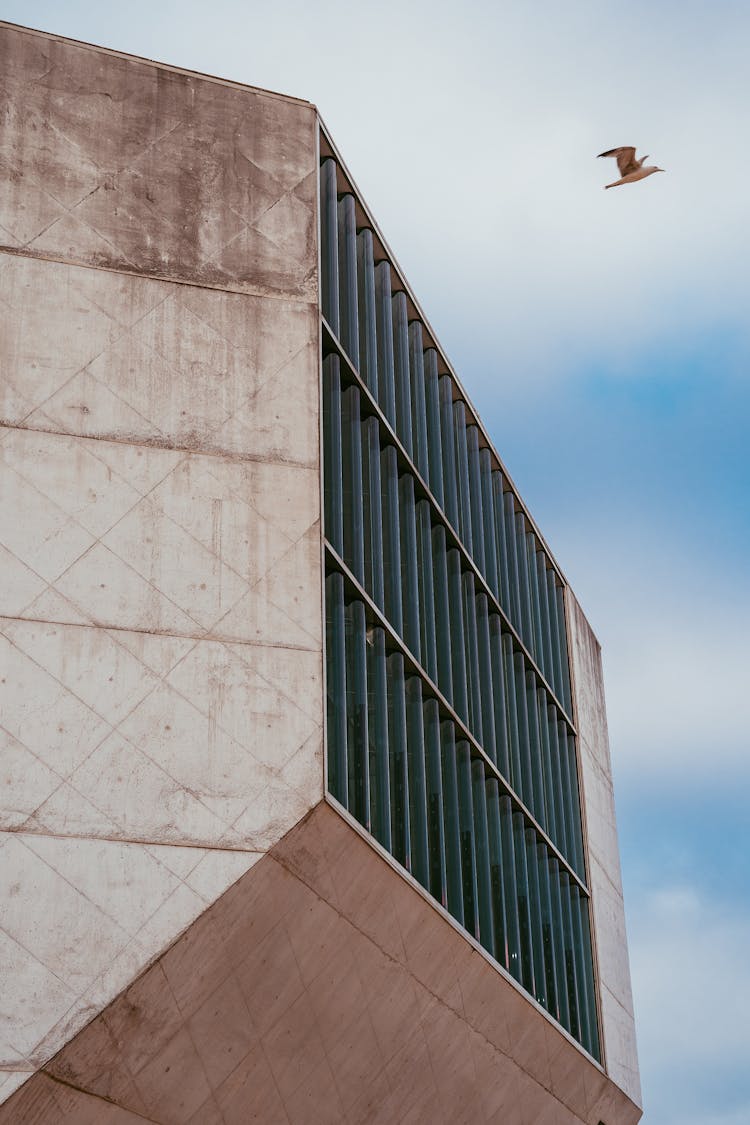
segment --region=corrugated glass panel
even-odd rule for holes
[[[510,554],[507,540],[506,517],[506,503],[501,474],[498,470],[492,472],[492,483],[494,518],[496,533],[496,553],[498,569],[499,595],[500,604],[512,622],[516,621],[511,582],[511,571]]]
[[[406,694],[408,753],[409,806],[412,873],[422,886],[429,887],[430,883],[427,792],[425,758],[425,742],[422,685],[421,679],[415,675],[408,679]]]
[[[401,528],[401,577],[403,605],[404,639],[407,645],[417,660],[421,660],[421,650],[419,604],[418,561],[414,478],[409,474],[404,474],[399,481],[399,512]]]
[[[533,996],[537,995],[535,984],[535,970],[532,933],[532,914],[531,910],[525,830],[526,826],[522,812],[514,812],[512,816],[515,866],[516,864],[516,885],[520,939],[521,967],[521,980],[523,985]]]
[[[539,1003],[547,1007],[545,952],[543,942],[542,913],[536,845],[537,838],[535,830],[527,827],[524,833],[529,893],[529,905],[531,924],[531,937],[533,949],[535,996]]]
[[[370,744],[370,779],[372,830],[374,836],[388,851],[392,851],[390,763],[388,731],[388,705],[386,636],[383,628],[376,626],[368,630],[368,732]]]
[[[505,544],[507,555],[507,562],[506,566],[509,586],[509,599],[507,607],[508,615],[518,631],[522,633],[521,616],[521,600],[518,564],[517,528],[514,498],[512,492],[504,492],[503,497]]]
[[[597,1058],[599,1049],[587,897],[570,873],[585,876],[575,738],[556,701],[572,712],[563,587],[511,487],[497,468],[450,375],[441,375],[437,350],[426,348],[422,322],[408,323],[409,301],[387,260],[375,265],[373,233],[355,230],[357,205],[349,191],[337,199],[335,163],[324,161],[321,170],[321,282],[324,313],[340,343],[325,337],[324,347],[345,351],[362,376],[341,368],[338,355],[323,361],[324,526],[327,543],[326,617],[328,786],[341,803]],[[552,855],[542,832],[547,832],[565,859]],[[403,451],[389,442],[389,426],[397,431]],[[489,587],[512,623],[498,614]],[[372,596],[366,605],[357,582]],[[431,489],[425,499],[418,475]],[[446,518],[461,542],[443,525]]]
[[[424,704],[425,743],[428,801],[429,858],[430,870],[428,887],[432,895],[444,907],[448,906],[447,889],[446,850],[443,799],[443,774],[440,729],[440,716],[437,700],[429,698]]]
[[[532,642],[530,646],[530,650],[541,670],[547,675],[544,663],[543,642],[542,634],[543,628],[536,562],[536,536],[530,531],[526,537],[527,565],[529,577],[529,585],[531,609],[532,633]]]
[[[371,417],[364,420],[362,426],[364,538],[365,570],[365,588],[381,611],[385,610],[383,520],[382,501],[380,429],[378,419]]]
[[[338,242],[337,231],[338,224],[337,201],[336,164],[334,160],[329,159],[322,162],[320,174],[321,200],[321,293],[322,313],[333,331],[337,336],[339,332]]]
[[[557,610],[558,641],[561,657],[562,679],[562,701],[568,713],[572,713],[570,676],[567,646],[567,637],[563,590],[560,586],[556,586],[555,591]]]
[[[447,887],[448,909],[455,919],[464,925],[464,904],[461,859],[461,842],[459,816],[458,780],[455,733],[453,721],[444,721],[441,725],[441,739],[443,778],[443,801],[447,878]]]
[[[467,432],[466,425],[466,411],[465,404],[459,399],[453,405],[458,493],[459,523],[458,529],[461,539],[469,554],[473,556],[473,535],[471,515],[471,506],[469,474]]]
[[[587,1048],[594,1057],[598,1057],[600,1052],[597,1021],[596,1004],[593,981],[594,980],[593,969],[588,900],[578,891],[576,895],[579,915],[583,966],[583,978],[585,993],[585,1001],[587,1008],[588,1038]]]
[[[550,893],[553,917],[552,933],[555,944],[555,989],[560,1021],[567,1030],[571,1032],[571,1023],[568,993],[565,944],[565,929],[563,919],[559,863],[555,857],[548,856]]]
[[[385,596],[386,616],[391,624],[400,635],[403,631],[403,609],[401,575],[398,460],[395,446],[388,446],[381,453],[381,476],[383,491],[383,525]]]
[[[511,635],[503,632],[502,639],[504,679],[505,683],[505,694],[507,702],[507,711],[510,755],[510,781],[513,788],[519,795],[523,793],[523,780],[521,762],[521,751],[519,730],[513,643]]]
[[[566,812],[566,794],[561,762],[558,720],[558,711],[552,704],[547,707],[547,728],[549,736],[552,783],[552,793],[555,812],[555,831],[554,842],[564,856],[568,856],[570,852]]]
[[[408,332],[409,342],[409,369],[411,385],[411,411],[413,434],[413,451],[416,466],[425,483],[430,481],[428,444],[424,362],[422,336],[422,326],[420,322],[415,321],[409,324]]]
[[[480,932],[477,881],[476,848],[476,833],[473,803],[471,755],[469,743],[463,740],[458,742],[456,747],[459,795],[459,817],[461,844],[461,859],[464,906],[464,925],[478,940]]]
[[[505,895],[506,921],[507,925],[508,969],[520,983],[523,979],[523,957],[517,881],[517,867],[515,859],[515,835],[513,821],[513,807],[509,797],[501,793],[499,799],[502,849],[501,854]]]
[[[509,705],[506,693],[506,680],[504,668],[503,641],[500,617],[494,612],[489,619],[490,642],[493,688],[494,725],[497,753],[497,765],[503,777],[512,785],[512,772],[510,762],[509,723]]]
[[[485,448],[479,451],[479,465],[481,496],[481,517],[483,524],[484,558],[484,573],[488,584],[496,598],[500,601],[500,591],[498,571],[498,553],[496,539],[495,508],[493,493],[492,466],[491,456],[489,450]]]
[[[451,654],[451,623],[446,538],[445,528],[439,524],[433,527],[432,535],[437,646],[438,684],[444,696],[452,705],[454,698],[452,661]]]
[[[444,375],[439,380],[443,480],[444,496],[444,511],[453,528],[457,530],[459,525],[455,445],[453,407],[453,382],[450,376]]]
[[[469,722],[465,632],[464,624],[461,558],[459,551],[455,548],[448,551],[448,574],[450,633],[450,649],[452,668],[453,690],[453,705],[460,718],[465,722]]]
[[[346,682],[348,801],[350,811],[367,829],[371,830],[369,768],[368,704],[366,624],[364,604],[359,600],[355,600],[346,605]]]
[[[555,572],[549,568],[546,573],[546,578],[548,589],[547,606],[548,604],[550,637],[553,670],[551,684],[558,699],[564,701],[562,662],[568,655],[560,651],[560,634],[557,617],[558,611],[556,592],[557,585]]]
[[[481,712],[481,728],[482,732],[481,743],[485,751],[493,762],[497,763],[497,753],[495,719],[495,692],[494,688],[488,602],[486,594],[480,592],[476,597],[476,613],[478,652],[478,662],[477,666]]]
[[[362,447],[360,404],[360,389],[352,385],[342,395],[343,494],[344,504],[344,559],[361,584],[365,581],[365,546],[363,498]]]
[[[347,194],[339,199],[338,208],[339,299],[340,314],[339,337],[344,348],[355,368],[359,369],[359,337],[357,275],[357,252],[355,202],[353,195]]]
[[[500,812],[500,798],[498,782],[494,777],[489,776],[486,781],[485,789],[488,839],[488,851],[494,931],[492,951],[495,957],[505,968],[509,968],[508,927],[506,917],[506,887],[503,863],[503,851]]]
[[[532,777],[531,749],[526,696],[525,661],[521,652],[515,652],[513,659],[513,672],[520,755],[521,777],[520,793],[524,802],[528,808],[533,810],[535,804]]]
[[[424,366],[427,432],[429,452],[429,486],[439,506],[444,507],[440,397],[437,355],[435,349],[428,349],[424,354]]]
[[[476,936],[490,953],[495,957],[495,932],[493,908],[487,813],[485,768],[482,760],[474,760],[471,764],[473,808],[475,852],[477,897],[479,928]]]
[[[555,927],[553,916],[547,846],[540,842],[536,843],[536,860],[539,884],[541,919],[541,935],[545,969],[546,1003],[547,1008],[556,1019],[560,1019],[557,991],[556,950],[554,935]]]
[[[433,682],[438,683],[437,641],[435,610],[434,567],[433,560],[431,506],[428,500],[422,500],[416,504],[417,538],[417,569],[419,588],[419,618],[421,658],[423,667]]]
[[[327,729],[328,751],[328,789],[344,807],[348,807],[347,744],[347,725],[346,704],[347,700],[344,583],[343,577],[335,572],[326,578],[326,641],[327,663]]]
[[[482,711],[476,602],[475,581],[473,572],[467,571],[462,576],[466,655],[467,685],[467,692],[469,708],[469,728],[479,743],[483,743]]]
[[[526,706],[529,729],[531,768],[532,791],[533,797],[531,808],[537,821],[546,832],[547,826],[546,806],[542,766],[542,751],[536,688],[536,675],[528,669],[526,675]]]
[[[581,879],[585,878],[585,866],[583,853],[582,828],[579,793],[576,749],[574,736],[566,730],[566,740],[570,789],[571,819],[573,834],[573,846],[574,856],[568,857]]]
[[[326,538],[341,557],[344,552],[343,509],[342,408],[340,370],[340,359],[336,356],[327,356],[323,363],[324,470],[324,517]]]
[[[556,805],[554,791],[554,778],[552,766],[547,708],[548,704],[548,697],[544,688],[539,688],[536,692],[536,700],[537,720],[541,745],[541,762],[543,774],[544,804],[545,813],[543,825],[551,839],[556,842],[558,837],[558,832],[556,816]]]
[[[400,653],[391,653],[387,658],[388,698],[388,734],[390,778],[392,854],[407,870],[411,870],[411,851],[409,807],[406,704],[404,658]]]
[[[472,538],[472,548],[471,552],[475,563],[482,574],[487,576],[487,568],[485,558],[484,531],[484,519],[482,509],[482,489],[479,438],[479,431],[477,425],[470,425],[466,430],[467,437],[469,476],[469,490],[471,514]]]
[[[534,644],[529,582],[529,571],[528,556],[526,548],[526,522],[523,513],[519,511],[515,514],[517,563],[519,587],[520,610],[519,631],[528,649],[533,652]]]
[[[392,427],[396,427],[396,411],[392,311],[391,272],[388,261],[381,261],[375,268],[376,296],[376,327],[378,379],[378,400],[383,413]]]
[[[578,991],[578,1014],[581,1031],[581,1042],[587,1050],[592,1051],[593,1037],[591,1023],[591,1008],[589,1003],[588,986],[589,975],[584,944],[584,937],[578,889],[576,885],[571,883],[569,890],[573,944],[573,949],[576,965],[576,976]]]
[[[402,290],[394,294],[392,301],[394,361],[396,396],[396,431],[409,455],[413,456],[411,405],[411,385],[409,365],[408,313],[406,295]]]
[[[359,367],[361,375],[376,400],[379,400],[377,360],[377,342],[374,251],[372,232],[368,229],[362,229],[357,236],[357,264],[359,327]]]
[[[576,943],[575,931],[573,926],[570,877],[567,872],[561,871],[560,876],[561,900],[564,930],[565,958],[565,968],[570,1016],[570,1029],[573,1036],[583,1043],[583,1033],[580,1009],[580,996],[578,976],[578,965],[575,951]]]
[[[548,597],[547,570],[545,556],[542,550],[538,550],[536,556],[537,586],[539,593],[540,614],[542,638],[542,654],[538,661],[549,683],[555,687],[555,675],[550,628],[550,615]]]

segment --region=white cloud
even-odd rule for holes
[[[747,1121],[750,1093],[747,1075],[747,1014],[750,1003],[750,966],[746,955],[750,942],[750,911],[714,899],[690,886],[660,886],[631,906],[629,922],[631,964],[645,1107],[644,1125],[738,1125]]]
[[[313,5],[291,0],[259,7],[236,0],[214,0],[210,36],[205,35],[205,6],[192,0],[154,4],[133,0],[123,12],[87,3],[56,4],[8,0],[9,17],[307,98],[316,102],[449,356],[460,371],[467,356],[480,356],[471,375],[475,383],[504,376],[507,393],[522,393],[529,380],[552,382],[580,365],[620,350],[623,373],[645,376],[650,367],[633,357],[675,334],[684,339],[728,321],[744,325],[750,230],[746,221],[746,188],[750,166],[746,144],[746,42],[750,24],[748,5],[726,1],[717,8],[690,0],[668,3],[569,0],[565,5],[470,0],[459,6],[443,0],[385,0],[371,8],[325,0]],[[669,172],[627,188],[604,193],[601,186],[614,176],[614,162],[595,160],[595,153],[621,143],[637,143]]]
[[[735,567],[696,535],[695,527],[671,533],[660,520],[658,509],[627,513],[618,503],[613,513],[588,507],[585,526],[568,519],[552,531],[572,584],[602,645],[610,737],[618,779],[656,785],[668,781],[672,791],[704,785],[747,784],[750,771],[750,735],[746,715],[748,637],[750,633],[750,602],[747,597],[745,566]]]

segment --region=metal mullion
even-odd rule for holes
[[[441,691],[418,662],[403,640],[331,545],[326,541],[325,550],[329,560],[358,597],[364,601],[370,615],[385,633],[391,644],[403,655],[408,668],[404,675],[417,674],[421,677],[430,693],[437,701],[446,719],[450,719],[456,726],[456,736],[469,742],[475,755],[483,760],[490,775],[498,780],[504,794],[508,796],[517,810],[521,812],[561,865],[564,870],[588,898],[590,894],[585,883],[551,839],[530,810],[505,778]]]
[[[548,695],[572,733],[577,733],[574,723],[553,687],[547,679],[516,628],[469,553],[413,461],[359,374],[353,366],[325,319],[321,318],[325,335],[341,360],[341,377],[356,382],[362,393],[362,409],[377,417],[384,432],[387,444],[393,445],[404,468],[414,476],[416,489],[421,493],[420,497],[428,500],[451,541],[446,546],[458,548],[468,566],[474,573],[488,597],[495,612],[500,616],[504,626],[504,631],[512,635],[515,645],[525,656]]]

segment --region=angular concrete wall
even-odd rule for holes
[[[316,224],[316,115],[312,106],[2,25],[0,29],[0,420],[0,739],[3,789],[0,816],[0,896],[4,904],[0,949],[0,1099],[36,1070],[321,798],[323,781]]]
[[[165,954],[0,1110],[0,1122],[53,1122],[57,1125],[124,1125],[147,1121],[160,1125],[304,1125],[345,1122],[360,1125],[430,1122],[454,1125],[635,1125],[641,1113],[553,1023],[535,1007],[334,811],[323,802],[210,908]]]
[[[595,952],[597,957],[605,1068],[612,1079],[638,1105],[642,1105],[631,986],[609,746],[600,647],[576,599],[568,588],[566,597],[571,649],[581,778],[583,793]]]

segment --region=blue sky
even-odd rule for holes
[[[134,0],[118,9],[98,2],[5,1],[2,18],[307,98],[316,103],[445,349],[566,573],[603,644],[639,1042],[647,1125],[746,1125],[750,1118],[746,1023],[750,999],[750,942],[748,678],[750,520],[750,359],[747,105],[750,99],[750,8],[745,0],[506,2],[390,0],[366,8],[339,0],[211,3]],[[628,142],[649,153],[668,173],[617,191],[603,192],[614,168],[595,153]]]

